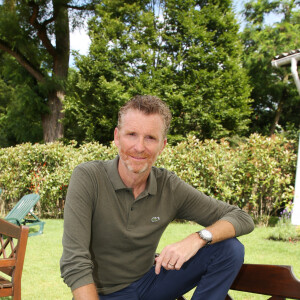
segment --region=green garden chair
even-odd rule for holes
[[[4,219],[12,223],[20,226],[21,225],[25,225],[29,227],[35,226],[39,226],[39,230],[37,232],[33,232],[28,235],[30,236],[39,235],[43,233],[43,230],[45,222],[41,221],[33,212],[33,209],[36,204],[40,198],[41,197],[37,194],[30,194],[23,196],[10,212],[8,214]]]

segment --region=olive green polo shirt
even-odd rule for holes
[[[62,276],[67,285],[73,290],[77,288],[94,282],[99,293],[108,294],[124,288],[144,275],[152,267],[155,252],[161,236],[168,224],[176,218],[194,221],[204,226],[208,226],[220,219],[226,220],[232,223],[236,231],[237,236],[253,231],[253,222],[248,214],[236,207],[214,199],[205,195],[179,179],[176,175],[164,169],[153,167],[147,181],[146,189],[135,199],[131,188],[126,187],[118,174],[118,157],[111,161],[95,161],[84,163],[75,168],[70,181],[66,201],[64,215],[63,252],[60,264]]]

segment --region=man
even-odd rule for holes
[[[75,300],[138,299],[172,300],[197,286],[192,299],[224,299],[231,284],[243,263],[244,253],[243,246],[235,237],[252,231],[254,227],[252,219],[243,211],[238,208],[208,197],[179,179],[175,174],[153,166],[158,156],[163,150],[167,142],[166,136],[171,120],[169,108],[159,98],[152,96],[136,96],[121,108],[117,127],[114,133],[114,140],[120,154],[113,161],[96,161],[84,163],[75,168],[70,181],[65,207],[63,245],[63,254],[61,260],[61,270],[63,279],[71,288]],[[206,228],[164,248],[153,267],[155,251],[162,233],[169,223],[176,218],[195,221]]]

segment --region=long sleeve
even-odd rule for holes
[[[249,215],[244,211],[236,206],[230,205],[224,202],[208,196],[195,189],[174,175],[169,179],[172,181],[170,185],[174,188],[172,193],[178,206],[178,214],[176,218],[184,219],[194,221],[201,225],[206,226],[212,225],[214,223],[219,220],[225,220],[231,223],[235,227],[236,236],[238,236],[250,233],[254,228],[254,223],[250,215]]]
[[[89,250],[91,237],[91,227],[93,200],[93,182],[86,171],[79,166],[74,171],[71,177],[67,194],[64,213],[64,231],[62,243],[63,243],[63,253],[60,261],[61,275],[68,286],[73,290],[81,286],[93,283],[93,264],[91,259],[91,255]]]

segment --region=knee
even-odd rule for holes
[[[244,257],[245,253],[244,246],[239,240],[235,238],[230,238],[232,239],[225,240],[224,243],[223,248],[228,259],[230,260],[238,267],[242,265],[244,261]]]

